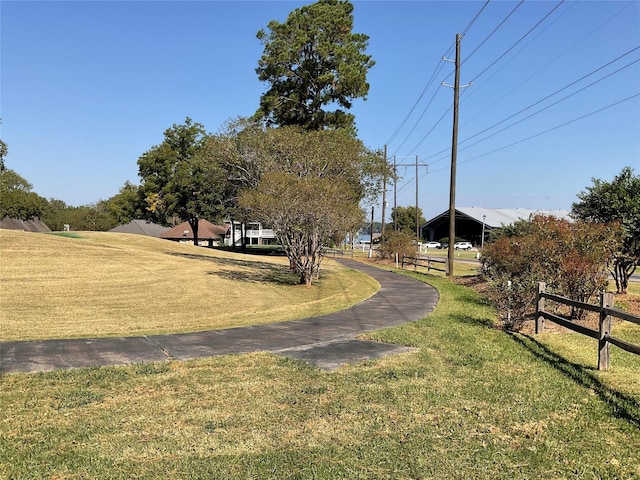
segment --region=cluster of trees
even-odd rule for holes
[[[347,112],[355,98],[366,98],[369,87],[365,76],[375,62],[365,53],[369,36],[353,33],[353,5],[347,0],[321,0],[292,11],[284,23],[273,21],[256,35],[265,47],[256,69],[259,79],[269,84],[253,117],[229,122],[218,135],[207,133],[203,125],[187,118],[183,124],[175,124],[164,132],[163,142],[142,154],[138,161],[140,186],[126,184],[115,197],[90,207],[86,219],[71,219],[69,209],[58,201],[47,201],[37,196],[26,183],[14,182],[14,188],[6,189],[6,195],[21,195],[34,205],[28,209],[26,200],[20,212],[1,212],[21,217],[39,216],[54,228],[61,228],[60,222],[71,224],[73,229],[106,229],[134,218],[143,218],[166,225],[179,221],[189,221],[197,243],[199,218],[219,221],[224,217],[242,221],[259,221],[274,229],[302,283],[310,284],[320,265],[322,247],[351,231],[365,220],[359,204],[368,197],[376,198],[383,178],[391,175],[381,152],[368,149],[356,137],[355,118]]]

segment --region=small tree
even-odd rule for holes
[[[409,256],[413,256],[417,255],[417,246],[415,242],[415,236],[403,231],[395,231],[391,230],[386,232],[380,246],[379,253],[382,258],[391,259],[395,258],[396,253],[401,257],[406,255]]]
[[[256,189],[249,190],[242,195],[240,204],[255,218],[273,228],[295,271],[300,274],[300,284],[310,285],[314,275],[318,274],[322,258],[322,247],[338,233],[343,235],[361,221],[362,211],[358,207],[351,188],[343,180],[312,177],[299,177],[290,173],[275,172],[264,175]]]
[[[620,231],[621,244],[619,249],[614,252],[614,259],[610,270],[616,282],[617,293],[623,294],[627,292],[629,278],[635,271],[640,261],[640,176],[634,176],[631,167],[625,167],[610,183],[597,179],[593,179],[593,185],[577,196],[581,200],[572,205],[572,216],[583,221],[603,223],[619,223],[623,227]]]

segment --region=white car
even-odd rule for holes
[[[424,247],[428,249],[431,248],[441,248],[441,243],[435,241],[431,241],[424,244]]]
[[[469,242],[458,242],[454,244],[454,249],[457,250],[469,250],[473,248],[472,244]]]

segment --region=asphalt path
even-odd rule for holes
[[[35,372],[174,360],[185,360],[222,355],[258,352],[269,352],[305,361],[322,369],[332,370],[344,365],[396,353],[411,351],[410,347],[360,340],[356,337],[364,333],[421,319],[433,311],[439,298],[438,293],[433,287],[408,277],[356,261],[344,259],[339,261],[349,267],[372,276],[380,283],[381,289],[372,297],[350,308],[331,314],[299,320],[269,324],[209,331],[135,337],[65,339],[29,341],[0,342],[0,373]]]

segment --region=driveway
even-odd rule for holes
[[[257,352],[269,352],[299,359],[326,370],[332,370],[347,364],[412,350],[408,347],[360,340],[356,338],[364,333],[386,327],[399,325],[423,318],[434,309],[439,297],[436,289],[417,280],[356,261],[344,259],[339,261],[345,265],[374,277],[381,285],[381,289],[372,297],[346,310],[322,316],[286,322],[209,331],[137,337],[67,339],[6,342],[0,343],[0,372],[5,373],[50,371],[54,370],[174,360],[186,360],[221,355]]]

